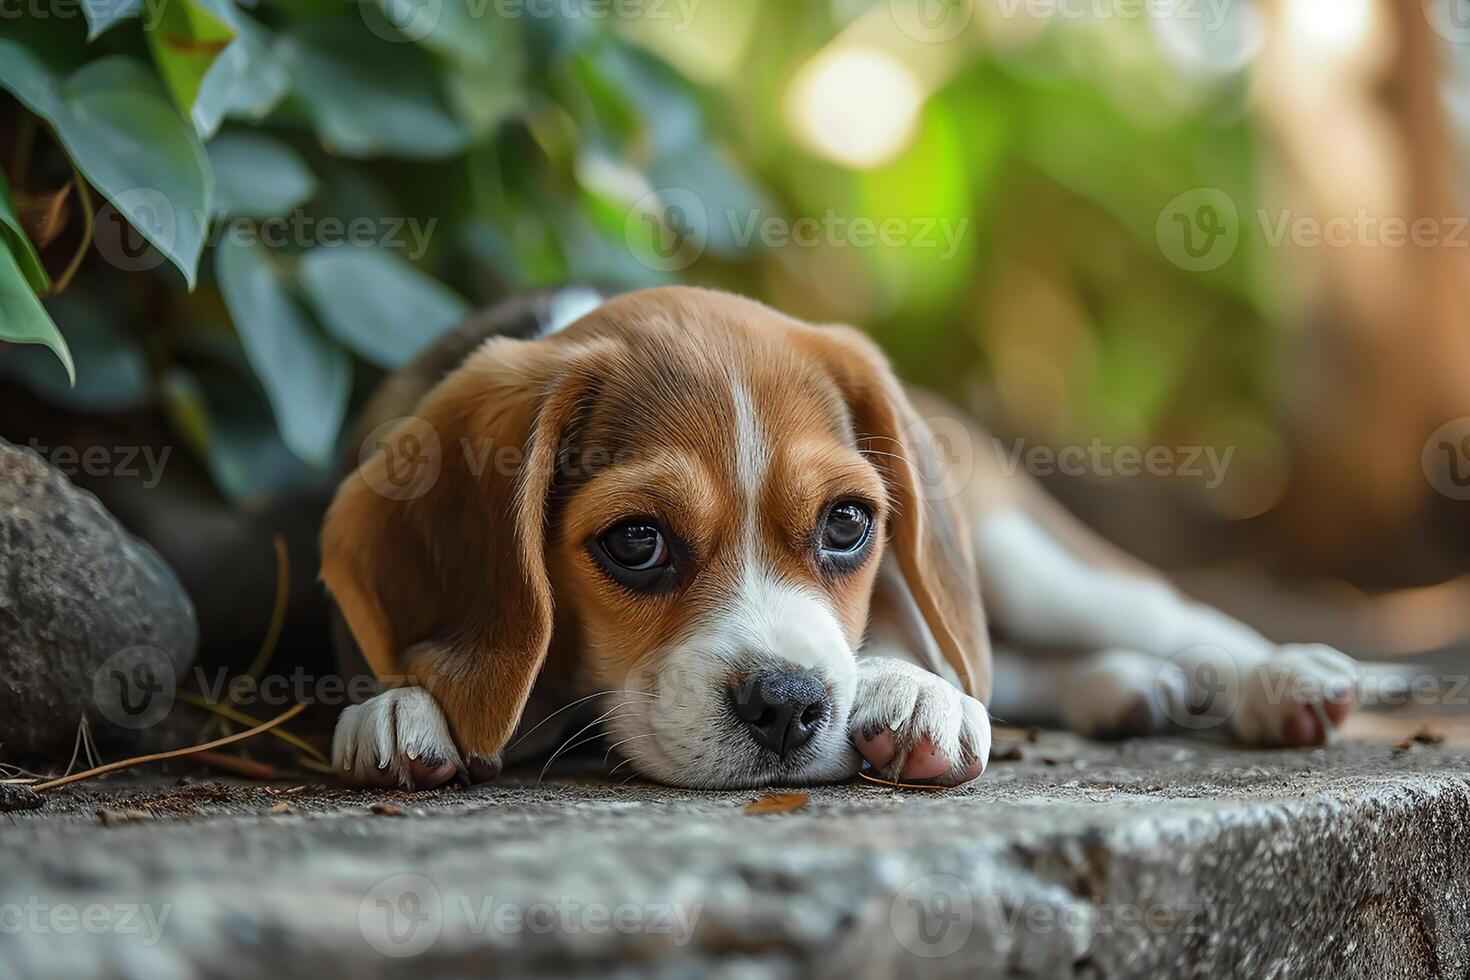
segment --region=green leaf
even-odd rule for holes
[[[300,458],[323,469],[330,464],[347,407],[351,378],[350,357],[315,327],[290,292],[263,245],[241,243],[228,236],[216,248],[216,271],[224,298],[248,358],[264,388],[284,443]]]
[[[307,466],[284,445],[260,391],[235,370],[207,362],[199,366],[199,374],[179,366],[171,367],[160,380],[164,407],[172,423],[191,450],[206,463],[217,486],[232,502],[247,504],[299,488],[321,484],[324,474]]]
[[[205,91],[201,93],[201,100],[208,102],[212,97],[211,89],[218,83],[226,86],[225,115],[229,118],[258,121],[269,115],[287,94],[290,82],[275,38],[261,26],[237,10],[234,25],[238,33],[236,41],[229,47],[205,81]],[[218,76],[227,75],[225,82],[219,82]]]
[[[372,32],[378,36],[415,42],[447,59],[464,64],[488,64],[501,58],[508,50],[516,47],[515,23],[507,17],[486,16],[482,0],[374,0],[375,9],[363,8],[362,14]],[[471,9],[472,2],[478,5],[478,10]]]
[[[72,355],[65,341],[27,282],[26,278],[9,249],[0,249],[0,340],[20,344],[42,344],[50,348],[62,362],[71,383],[75,383],[76,373]]]
[[[66,151],[81,172],[137,230],[181,271],[192,290],[205,237],[213,181],[207,157],[194,129],[178,114],[152,72],[136,60],[119,54],[90,62],[66,77],[67,63],[48,52],[45,56],[22,42],[0,37],[0,84],[51,124]],[[104,257],[126,268],[128,256],[109,255],[103,248]]]
[[[367,360],[386,368],[394,368],[407,362],[445,331],[463,320],[471,308],[465,300],[397,255],[376,247],[343,246],[334,248],[318,248],[306,253],[301,266],[302,283],[318,317],[332,334]]]
[[[115,310],[101,308],[97,298],[78,289],[70,289],[44,303],[53,320],[63,328],[77,368],[77,379],[74,385],[61,364],[40,347],[21,347],[0,358],[0,375],[22,382],[42,398],[61,406],[83,412],[114,412],[134,408],[148,400],[150,382],[146,357],[134,338],[118,329]]]
[[[741,257],[745,250],[761,245],[758,236],[753,236],[754,223],[776,214],[775,208],[750,179],[707,143],[698,143],[676,154],[660,158],[649,168],[648,180],[657,189],[682,189],[691,193],[703,207],[707,249],[711,254],[730,259]]]
[[[505,119],[524,106],[526,97],[522,80],[523,68],[520,50],[514,47],[506,56],[487,64],[466,64],[450,70],[445,80],[448,99],[458,117],[475,137],[487,136]]]
[[[212,428],[204,392],[196,377],[185,368],[175,366],[166,370],[159,381],[165,410],[175,430],[189,448],[202,459],[207,458],[212,436]]]
[[[579,79],[592,97],[599,114],[598,122],[608,136],[620,142],[633,136],[620,130],[634,117],[656,155],[678,154],[707,141],[705,121],[692,86],[668,66],[647,52],[610,35],[598,39],[573,65]]]
[[[226,116],[233,115],[256,119],[263,118],[284,96],[287,84],[284,71],[271,49],[269,34],[240,10],[232,0],[196,0],[232,33],[234,38],[204,72],[188,114],[201,138],[211,140]]]
[[[0,171],[0,239],[9,249],[22,270],[32,290],[38,293],[50,288],[50,279],[33,244],[29,239],[21,226],[4,174]]]
[[[236,33],[225,20],[207,7],[192,0],[173,0],[160,7],[157,22],[145,34],[158,71],[178,107],[192,119],[201,88],[212,67],[235,38]],[[207,132],[211,127],[200,127]],[[218,125],[218,115],[213,124]]]
[[[295,97],[305,106],[324,145],[333,152],[360,158],[388,155],[424,159],[442,158],[462,151],[470,134],[446,105],[437,66],[433,58],[409,44],[388,42],[346,21],[313,21],[299,26],[281,42]]]
[[[376,6],[362,5],[361,13],[370,30],[379,37],[412,41],[441,57],[447,64],[442,78],[446,96],[456,115],[476,138],[487,136],[502,120],[525,104],[525,41],[518,21],[512,17],[485,16],[484,0],[374,0]]]
[[[87,41],[95,40],[117,23],[137,16],[142,6],[142,0],[81,0],[82,11],[88,23]]]
[[[221,134],[208,144],[207,151],[216,180],[214,201],[216,213],[257,218],[269,218],[289,213],[311,199],[317,188],[317,179],[299,155],[289,146],[279,140],[258,132],[232,131]]]

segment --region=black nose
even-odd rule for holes
[[[812,674],[777,670],[766,670],[743,677],[730,685],[733,712],[744,723],[757,743],[783,758],[803,745],[825,724],[831,712],[825,684]]]

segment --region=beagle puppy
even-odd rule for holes
[[[1189,599],[1076,523],[1022,474],[1010,474],[960,411],[900,384],[875,344],[852,327],[807,325],[745,298],[699,288],[665,287],[605,298],[581,289],[524,298],[471,319],[385,383],[366,409],[360,453],[324,520],[322,576],[340,612],[344,646],[359,653],[386,690],[340,716],[333,759],[353,780],[428,787],[459,777],[487,778],[539,733],[559,741],[569,706],[597,706],[597,717],[572,737],[600,728],[636,773],[667,783],[708,789],[845,780],[865,766],[887,779],[955,786],[983,773],[991,746],[990,717],[1063,725],[1092,736],[1217,729],[1248,745],[1310,745],[1327,741],[1354,702],[1354,662],[1331,648],[1312,645],[1278,647],[1241,623]]]

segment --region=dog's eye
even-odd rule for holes
[[[650,595],[661,593],[673,587],[678,581],[675,562],[677,542],[673,544],[656,519],[649,517],[623,519],[587,541],[586,547],[605,575],[619,585],[633,592]]]
[[[621,520],[588,543],[589,551],[608,576],[623,587],[641,593],[654,594],[670,587],[674,583],[672,553],[667,537],[656,520],[650,517],[638,517]]]
[[[640,518],[618,524],[603,534],[599,540],[602,549],[613,562],[625,569],[632,571],[647,571],[661,567],[669,561],[669,550],[663,535],[659,528],[647,519]]]
[[[872,522],[871,512],[861,504],[849,501],[836,503],[828,511],[823,525],[821,544],[824,553],[837,556],[850,555],[860,550],[868,539]]]

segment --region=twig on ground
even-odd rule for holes
[[[35,791],[40,792],[107,773],[148,763],[187,756],[237,742],[269,730],[294,717],[305,709],[306,704],[298,704],[273,719],[247,731],[199,745],[142,756],[123,760],[75,774],[62,777],[34,786]]]
[[[286,773],[271,765],[231,754],[206,750],[194,753],[195,759],[211,767],[246,778],[263,781],[286,779]]]
[[[77,251],[61,274],[54,279],[50,288],[46,291],[45,296],[54,296],[63,292],[68,286],[83,262],[92,244],[94,233],[94,207],[87,181],[73,164],[74,180],[77,188],[84,225]]]
[[[189,691],[182,691],[177,694],[181,700],[205,709],[229,720],[248,725],[259,725],[260,720],[225,704],[208,700]],[[326,763],[326,758],[320,751],[302,738],[284,730],[272,730],[270,734],[306,753],[319,762]]]
[[[276,588],[271,616],[267,629],[256,655],[242,677],[247,677],[252,681],[257,681],[272,658],[282,633],[290,594],[290,563],[287,542],[282,534],[276,533],[273,538],[277,569]],[[199,737],[204,738],[216,729],[225,730],[224,720],[228,718],[240,722],[245,716],[232,717],[227,711],[219,710],[216,717],[208,720],[200,730]],[[237,691],[233,681],[227,688],[228,699],[233,704],[238,703]],[[219,702],[207,702],[185,698],[201,706],[213,708]],[[317,755],[309,746],[298,746]]]
[[[305,769],[339,777],[343,776],[342,772],[328,763],[319,762],[314,759],[304,757],[298,760],[298,765]]]
[[[936,791],[950,790],[952,787],[934,784],[918,784],[880,779],[861,772],[858,776],[865,781],[891,789],[906,789]]]

